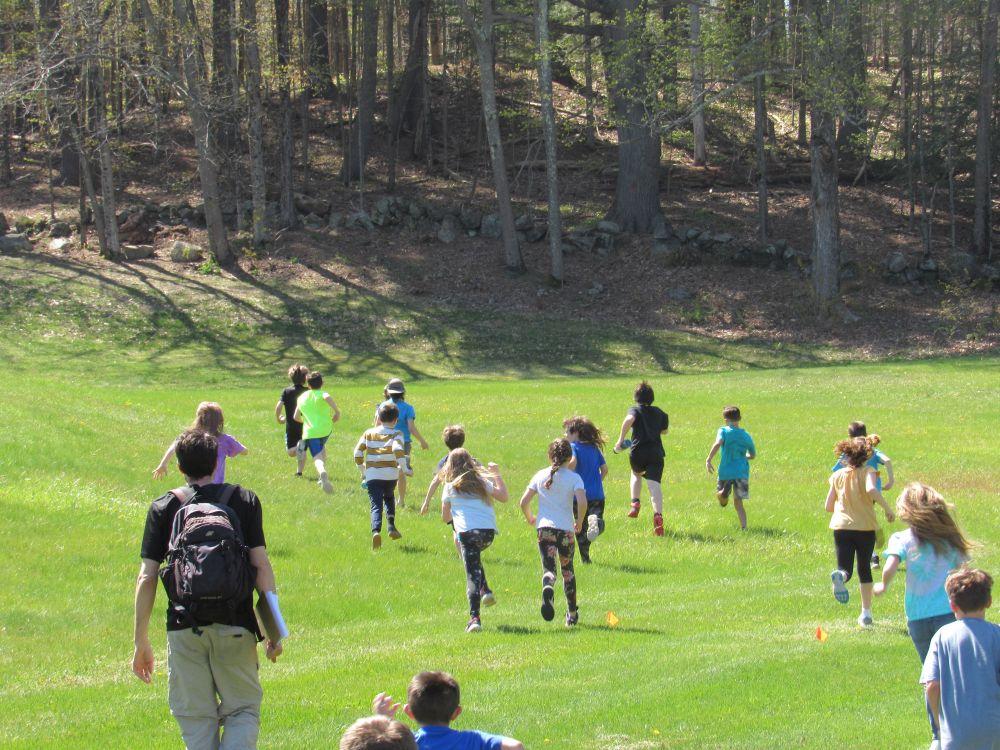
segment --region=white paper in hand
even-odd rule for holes
[[[258,616],[266,636],[273,641],[280,641],[289,636],[289,631],[281,613],[277,594],[273,592],[265,592],[262,598],[258,599],[257,608]]]

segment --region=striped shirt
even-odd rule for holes
[[[404,467],[405,455],[401,432],[397,428],[380,425],[366,431],[358,441],[355,451],[355,463],[364,467],[366,480],[398,480],[400,470]]]

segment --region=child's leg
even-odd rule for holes
[[[576,543],[580,551],[581,558],[585,560],[588,553],[590,544],[587,538],[587,517],[585,516],[583,524],[583,531],[576,535]],[[573,507],[574,515],[574,519],[578,520],[577,507],[575,502]]]
[[[544,620],[551,621],[554,617],[554,609],[552,604],[554,593],[554,585],[556,573],[556,561],[558,553],[557,546],[557,531],[549,528],[542,528],[537,530],[538,545],[542,561],[543,570],[542,581],[542,602],[541,613]]]
[[[396,488],[396,481],[385,481],[386,486],[383,497],[388,529],[391,538],[400,538],[395,526],[395,519],[396,505],[394,492]]]
[[[399,507],[405,507],[405,497],[407,485],[407,480],[404,474],[400,473],[399,479],[397,481],[397,489],[399,496]]]
[[[662,515],[663,509],[663,494],[661,482],[647,479],[646,482],[651,498],[654,514],[658,514]]]
[[[306,460],[307,451],[304,440],[299,440],[294,450],[294,454],[297,460],[297,473],[301,475],[303,472]]]
[[[640,499],[642,486],[642,476],[633,471],[631,475],[630,483],[631,497],[632,501],[637,501]]]
[[[737,513],[741,528],[742,529],[747,529],[747,518],[742,499],[737,496],[734,499],[734,508]]]
[[[858,577],[862,603],[862,613],[871,613],[873,595],[873,578],[871,570],[871,557],[875,548],[876,534],[873,530],[872,532],[858,532],[857,552]]]
[[[557,547],[568,611],[574,613],[577,609],[575,574],[573,565],[574,547],[574,535],[572,531],[559,532]]]
[[[854,565],[854,561],[856,554],[856,548],[849,531],[841,530],[834,530],[834,539],[836,551],[837,565],[838,570],[844,571],[844,581],[850,580],[853,574]]]
[[[369,480],[367,489],[370,500],[371,528],[373,534],[381,532],[382,526],[383,504],[383,489],[382,482],[377,480]]]
[[[488,530],[471,530],[459,534],[459,541],[461,545],[466,570],[467,582],[467,595],[469,602],[471,617],[480,617],[480,605],[482,593],[488,589],[485,573],[481,560],[481,552],[493,542],[493,533]]]

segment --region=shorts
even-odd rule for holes
[[[749,490],[749,479],[731,479],[727,480],[718,480],[716,493],[724,498],[728,498],[731,491],[736,499],[745,500],[749,499],[750,495]]]
[[[303,431],[303,424],[296,422],[294,424],[290,423],[286,423],[286,448],[290,449],[295,448],[302,439]]]
[[[410,458],[412,447],[412,441],[408,440],[404,442],[404,449],[406,468],[408,471],[412,471],[412,467]]]
[[[318,455],[323,452],[326,443],[330,436],[328,435],[321,438],[310,438],[306,439],[306,444],[311,455],[314,459]]]
[[[664,457],[660,447],[653,445],[632,446],[629,456],[631,470],[637,475],[642,477],[649,481],[661,482],[664,466]]]

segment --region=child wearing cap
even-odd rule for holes
[[[416,414],[414,407],[405,400],[405,387],[402,379],[392,378],[387,384],[384,390],[385,400],[376,409],[374,424],[378,425],[378,409],[384,404],[395,404],[399,414],[397,425],[397,429],[402,433],[408,474],[401,473],[399,479],[397,487],[398,499],[398,507],[405,507],[405,498],[407,485],[406,476],[412,476],[412,467],[410,463],[410,458],[413,436],[419,441],[422,450],[428,450],[428,444],[415,425]]]

